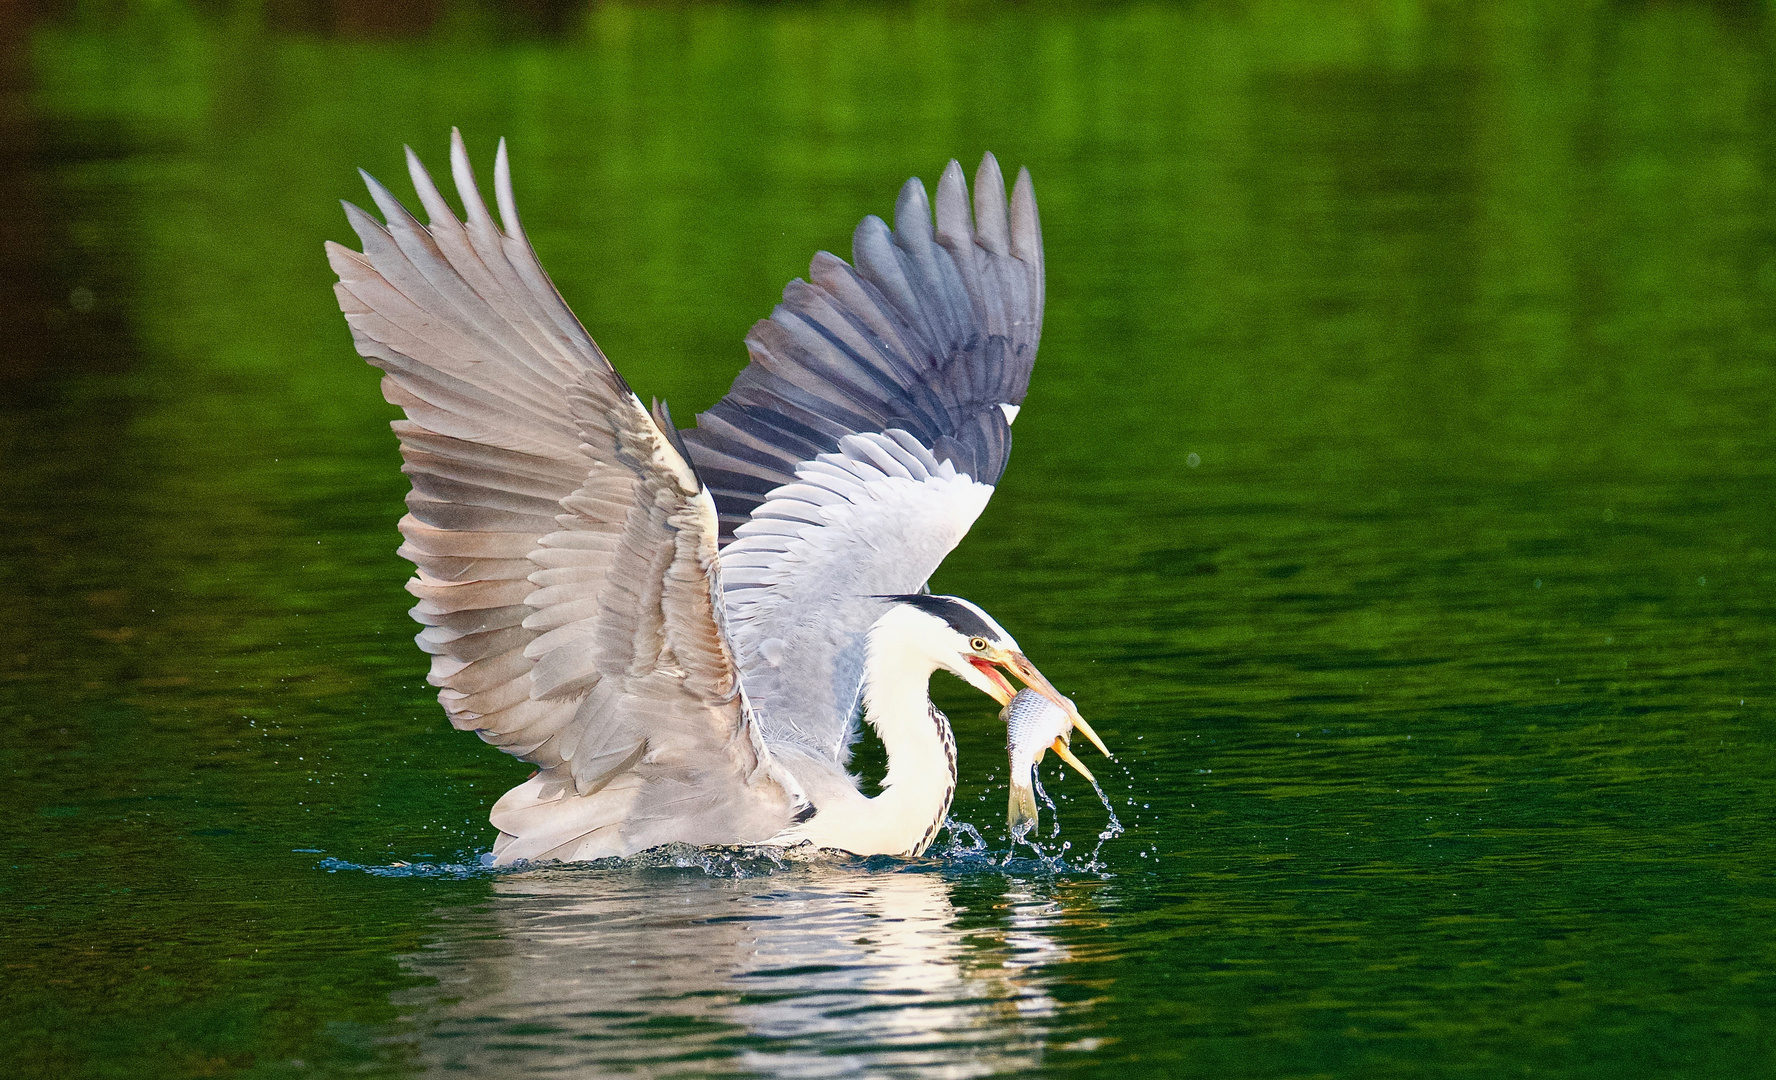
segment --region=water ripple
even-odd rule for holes
[[[548,1074],[614,1069],[659,1076],[681,1070],[797,1076],[863,1075],[978,1076],[1036,1067],[1053,1024],[1070,1008],[1050,994],[1046,971],[1071,955],[1052,931],[1075,914],[1052,884],[1053,868],[1041,864],[1044,880],[1018,883],[1019,869],[980,852],[898,861],[776,849],[702,849],[676,844],[620,861],[493,870],[468,863],[369,868],[327,859],[323,867],[389,876],[487,876],[487,903],[441,909],[434,939],[399,960],[416,985],[395,998],[408,1020],[386,1038],[427,1067],[497,1074],[512,1069]],[[1004,913],[992,926],[968,925],[976,891]],[[997,889],[972,890],[967,883],[983,874],[1002,875]]]

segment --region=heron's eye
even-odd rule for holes
[[[983,637],[976,637],[970,640],[970,647],[976,652],[985,652],[988,648],[989,643]]]

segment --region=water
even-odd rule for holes
[[[4,18],[0,398],[0,784],[1,1073],[34,1077],[573,1074],[1650,1077],[1774,1075],[1776,536],[1776,119],[1770,15],[1759,5],[1271,4],[1059,9],[554,6],[240,5],[159,0]],[[1109,819],[1079,777],[1050,782],[1070,868],[1005,854],[1003,740],[990,701],[939,680],[963,762],[953,855],[910,863],[727,861],[488,874],[486,807],[528,769],[443,724],[413,645],[394,526],[404,488],[374,373],[353,357],[321,255],[362,164],[402,189],[401,142],[439,161],[454,123],[483,159],[508,135],[527,225],[566,296],[637,387],[688,415],[716,399],[744,360],[738,339],[818,247],[844,251],[859,216],[888,210],[900,179],[988,149],[1036,174],[1050,266],[1048,325],[1011,467],[988,513],[934,583],[991,610],[1118,753],[1099,779],[1128,832],[1083,858]]]
[[[1126,831],[1107,795],[1097,781],[1094,779],[1089,781],[1093,790],[1106,810],[1107,822],[1098,834],[1097,841],[1087,865],[1094,866],[1100,865],[1099,859],[1103,852],[1104,844],[1122,836]]]

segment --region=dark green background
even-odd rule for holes
[[[455,1065],[472,1073],[972,1075],[989,1071],[1209,1077],[1776,1076],[1776,630],[1776,19],[1763,3],[1236,2],[1168,5],[691,6],[144,0],[12,6],[0,21],[0,811],[0,1072],[25,1076],[387,1075]],[[458,124],[485,170],[506,135],[528,229],[566,297],[634,385],[688,415],[716,400],[745,359],[739,338],[820,247],[845,254],[858,217],[889,211],[900,180],[988,150],[1036,175],[1050,273],[1042,357],[998,498],[933,584],[986,605],[1122,755],[1102,771],[1132,832],[1104,848],[1110,876],[939,860],[906,868],[737,864],[490,876],[386,876],[326,866],[469,860],[490,841],[485,808],[527,768],[448,728],[423,681],[393,529],[404,488],[386,406],[334,308],[320,242],[349,236],[336,199],[363,200],[356,165],[406,191],[401,142],[438,164]],[[964,745],[959,814],[1003,849],[1003,745],[989,702],[937,682]],[[1065,839],[1090,844],[1103,813],[1077,780],[1059,783]]]

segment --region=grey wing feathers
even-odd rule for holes
[[[1043,306],[1043,264],[1039,222],[1029,173],[1021,171],[1008,204],[998,163],[988,154],[977,173],[972,212],[960,165],[950,162],[938,187],[935,219],[923,185],[915,178],[901,188],[892,232],[879,218],[867,217],[854,232],[854,267],[824,252],[812,261],[810,281],[792,281],[771,317],[757,324],[746,341],[752,358],[728,394],[682,436],[721,513],[726,611],[748,692],[769,745],[843,762],[855,735],[867,629],[881,613],[880,595],[917,592],[982,511],[1010,453],[1010,424],[1025,396],[1038,344]]]
[[[794,481],[796,465],[837,450],[845,435],[903,430],[980,483],[996,484],[1009,454],[1011,417],[1024,400],[1040,334],[1044,294],[1040,227],[1029,172],[1021,170],[1008,205],[999,165],[989,153],[977,173],[972,214],[961,167],[952,160],[938,185],[935,225],[924,187],[916,178],[906,182],[897,201],[894,230],[872,215],[853,234],[854,267],[823,251],[812,260],[809,281],[792,281],[771,317],[756,324],[747,340],[751,361],[722,400],[697,418],[697,428],[681,433],[720,510],[724,545],[772,489]]]
[[[395,424],[411,484],[401,553],[414,562],[419,642],[434,658],[430,676],[453,723],[539,765],[555,799],[590,796],[622,780],[623,798],[582,810],[580,824],[625,847],[618,835],[647,831],[641,823],[725,808],[730,831],[750,808],[772,819],[788,806],[741,699],[721,620],[715,507],[694,472],[567,309],[537,261],[515,213],[503,141],[495,169],[503,231],[482,204],[459,136],[453,134],[452,169],[466,212],[459,222],[410,150],[409,171],[431,221],[423,227],[379,184],[365,177],[387,225],[347,205],[365,252],[327,245],[340,280],[335,289],[361,354],[385,371],[384,394],[408,414]]]

